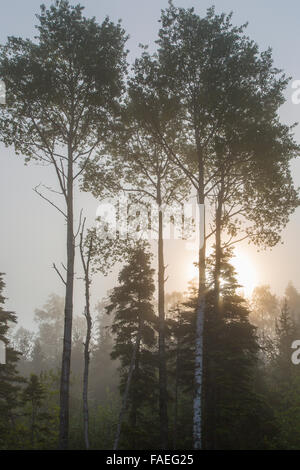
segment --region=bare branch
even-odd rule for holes
[[[66,286],[66,282],[59,271],[55,264],[56,263],[53,263],[53,267],[54,269],[57,273],[60,278],[65,286]]]
[[[39,186],[41,186],[41,184],[40,184],[33,188],[34,192],[36,192],[40,197],[46,201],[51,205],[57,209],[64,217],[67,221],[67,217],[66,215],[58,206],[45,196],[39,191],[38,190]]]
[[[222,246],[225,248],[227,248],[232,245],[242,241],[248,238],[249,238],[249,234],[248,234],[243,237],[239,239],[234,240],[231,242],[226,243]]]
[[[79,219],[78,228],[76,234],[74,235],[74,239],[76,239],[78,235],[81,228],[82,222],[82,217],[83,209],[81,209]],[[84,218],[84,224],[85,222],[86,218],[85,220]],[[84,225],[83,223],[83,227],[84,229]]]

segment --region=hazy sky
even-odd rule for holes
[[[65,247],[65,228],[63,218],[35,194],[32,188],[41,182],[49,185],[56,183],[51,169],[31,164],[24,166],[22,156],[15,156],[13,149],[6,149],[0,144],[1,163],[0,178],[1,222],[0,239],[0,272],[6,272],[6,295],[8,299],[7,306],[15,311],[24,326],[31,327],[34,309],[43,305],[51,292],[63,293],[62,286],[51,266],[54,261],[58,263],[64,259]],[[254,0],[250,1],[218,0],[212,3],[205,0],[176,0],[175,5],[185,7],[193,6],[201,16],[214,3],[217,12],[234,12],[233,23],[238,24],[249,22],[248,33],[259,45],[261,49],[272,47],[276,66],[283,69],[293,80],[300,79],[300,59],[298,49],[300,25],[300,2],[295,0],[279,1]],[[300,288],[300,254],[298,249],[300,229],[300,209],[297,209],[283,235],[285,244],[265,253],[257,253],[256,249],[245,244],[238,248],[241,260],[237,264],[242,282],[249,271],[248,289],[255,284],[268,283],[276,293],[282,294],[288,281],[292,280],[296,287]],[[123,19],[123,25],[130,36],[128,43],[130,62],[139,54],[138,43],[149,44],[153,50],[158,28],[160,9],[167,6],[167,0],[91,0],[79,2],[86,7],[85,16],[95,16],[100,23],[107,14],[114,20]],[[0,43],[4,43],[9,35],[33,38],[36,15],[42,2],[47,6],[52,2],[37,0],[2,0],[0,4]],[[169,266],[169,280],[166,287],[169,291],[183,289],[192,270],[188,265],[196,257],[194,253],[176,249],[173,242],[169,244],[166,261]],[[290,83],[286,94],[287,102],[281,109],[282,121],[290,123],[300,120],[300,105],[294,105],[291,100],[292,90]],[[76,208],[82,208],[93,219],[98,203],[89,195],[79,193],[76,197]],[[114,283],[117,276],[116,272],[108,278],[98,277],[93,290],[93,302],[105,295],[106,289]],[[82,286],[78,280],[75,291],[75,311],[78,315],[82,310]],[[293,174],[296,185],[300,185],[300,161],[293,163]],[[299,125],[296,129],[296,139],[300,142]]]

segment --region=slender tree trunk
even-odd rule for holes
[[[118,448],[120,437],[122,425],[127,406],[128,397],[133,374],[135,368],[137,355],[140,348],[140,344],[142,335],[143,322],[141,319],[139,326],[135,343],[132,355],[127,379],[120,412],[119,417],[115,438],[113,450],[118,450]]]
[[[132,400],[130,418],[130,422],[131,428],[133,432],[132,434],[133,436],[132,444],[131,444],[133,449],[137,449],[137,439],[136,441],[137,435],[136,431],[137,423],[138,409],[139,405],[138,400],[137,388],[139,380],[140,355],[140,349],[138,346],[136,354],[135,363],[135,364],[132,377],[133,388],[132,395]]]
[[[215,301],[214,316],[213,320],[214,324],[213,334],[214,332],[214,341],[213,348],[216,350],[219,346],[219,327],[221,319],[220,277],[221,275],[222,249],[221,243],[222,225],[222,215],[224,192],[224,173],[222,169],[221,184],[217,200],[215,227],[215,257],[214,280],[214,295]],[[210,448],[215,451],[218,447],[218,443],[217,430],[219,418],[219,404],[220,388],[217,382],[217,365],[216,360],[213,356],[209,364],[210,370],[209,395],[210,421],[209,425],[210,431]]]
[[[202,407],[203,371],[203,335],[204,327],[205,305],[205,292],[204,288],[205,274],[205,250],[202,248],[199,255],[200,262],[199,277],[200,277],[198,298],[196,316],[196,336],[195,359],[195,386],[194,409],[194,449],[202,449]]]
[[[221,213],[220,206],[218,203],[218,207],[216,212],[215,239],[215,258],[214,281],[214,288],[215,292],[216,308],[218,309],[219,305],[220,295],[220,282],[221,260],[221,256],[222,258],[221,249]]]
[[[86,333],[86,339],[84,345],[84,362],[83,385],[83,412],[84,430],[84,434],[85,446],[88,451],[89,447],[89,419],[88,396],[89,366],[90,360],[90,349],[89,351],[91,337],[92,325],[92,320],[90,310],[90,263],[92,252],[93,243],[93,239],[91,237],[90,240],[89,247],[86,261],[84,255],[84,239],[83,241],[84,232],[85,218],[84,220],[80,237],[80,251],[83,269],[84,271],[85,293],[85,314],[87,328]]]
[[[166,362],[165,339],[165,277],[164,254],[163,231],[163,215],[161,205],[162,201],[161,196],[160,180],[158,177],[158,188],[157,201],[159,210],[158,217],[159,215],[158,240],[158,302],[159,324],[159,404],[160,426],[160,439],[161,449],[168,449],[168,421],[167,398],[167,381]]]
[[[178,414],[178,396],[179,376],[179,338],[177,338],[176,353],[176,361],[175,382],[175,389],[174,410],[174,422],[173,443],[173,450],[176,450],[177,440],[177,434]]]
[[[194,449],[202,449],[202,428],[203,380],[203,339],[205,308],[205,289],[206,279],[205,270],[206,260],[205,237],[205,215],[204,204],[205,200],[204,189],[204,168],[203,157],[197,137],[198,159],[198,183],[199,187],[198,188],[199,222],[199,238],[200,242],[199,253],[199,285],[197,306],[196,315],[196,333],[195,356],[195,387],[194,404],[193,429]]]
[[[222,253],[221,242],[222,220],[222,215],[224,192],[224,173],[222,172],[221,186],[218,195],[216,212],[215,231],[216,229],[215,236],[215,262],[214,279],[215,299],[216,297],[217,313],[219,309],[220,291],[220,283],[221,263]]]
[[[215,304],[212,318],[213,326],[211,333],[213,343],[210,348],[210,353],[208,363],[206,394],[205,402],[207,408],[206,427],[207,433],[206,440],[208,449],[214,450],[218,448],[217,436],[219,392],[219,388],[217,382],[217,368],[216,357],[214,353],[218,348],[219,336],[219,327],[221,309],[220,288],[221,262],[222,258],[221,237],[222,209],[224,190],[224,182],[222,178],[221,187],[218,195],[215,219],[215,256],[214,279],[214,300]]]
[[[69,143],[68,154],[67,191],[67,273],[66,284],[65,307],[63,349],[61,374],[60,397],[60,417],[59,440],[59,445],[60,449],[68,449],[69,420],[69,398],[70,376],[71,359],[72,335],[73,300],[74,272],[75,249],[74,242],[73,198],[73,157],[71,145]]]
[[[92,322],[90,312],[90,302],[89,283],[89,279],[86,279],[86,305],[85,314],[87,326],[86,338],[84,346],[84,363],[83,386],[83,407],[84,429],[84,436],[85,444],[87,451],[89,448],[89,420],[88,397],[88,387],[89,373],[90,353],[89,349],[91,336]]]

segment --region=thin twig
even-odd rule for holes
[[[56,263],[53,263],[53,267],[64,284],[66,287],[66,282],[63,278],[61,274],[55,264]]]
[[[42,184],[40,184],[33,188],[34,192],[36,192],[40,197],[46,201],[51,205],[57,209],[64,217],[67,221],[67,217],[66,215],[58,206],[45,196],[37,189]]]

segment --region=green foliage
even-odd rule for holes
[[[6,345],[6,360],[5,364],[0,364],[0,449],[11,448],[15,442],[15,430],[16,420],[18,413],[18,409],[20,402],[19,393],[20,395],[21,385],[24,380],[18,375],[17,366],[20,355],[12,346],[8,338],[9,329],[10,327],[9,322],[13,323],[17,323],[16,315],[13,313],[4,309],[5,298],[3,292],[5,285],[3,278],[2,272],[0,275],[0,341]]]
[[[29,447],[43,449],[53,447],[53,438],[57,437],[55,430],[53,426],[55,424],[55,418],[53,415],[53,409],[51,414],[44,405],[47,396],[47,392],[41,378],[34,374],[31,374],[26,386],[23,391],[22,396],[22,400],[24,404],[24,415],[27,419],[27,423],[29,430]]]
[[[0,129],[2,139],[8,145],[14,145],[17,153],[21,153],[29,159],[42,158],[54,163],[53,159],[60,156],[55,151],[56,146],[68,146],[72,140],[72,152],[77,152],[78,158],[83,156],[87,148],[92,148],[111,131],[110,121],[117,109],[117,101],[123,86],[123,74],[126,68],[124,47],[126,36],[120,24],[115,25],[107,17],[100,26],[96,23],[95,18],[87,19],[82,14],[83,7],[70,5],[67,0],[58,0],[48,9],[42,5],[40,15],[36,15],[39,21],[35,42],[10,36],[6,45],[1,47],[0,62],[0,75],[7,85],[7,106],[1,108]]]
[[[178,115],[183,116],[175,143],[171,139],[163,144],[174,151],[180,164],[186,167],[186,172],[196,189],[203,191],[209,203],[216,203],[222,180],[225,191],[221,201],[224,207],[222,225],[231,239],[242,233],[257,245],[274,246],[280,239],[280,232],[288,222],[290,215],[299,204],[298,192],[294,187],[288,162],[299,154],[299,148],[293,137],[293,128],[282,124],[278,116],[278,110],[284,101],[284,93],[288,80],[283,73],[274,67],[271,49],[260,53],[257,45],[245,35],[246,24],[236,28],[232,23],[232,15],[217,15],[213,8],[208,9],[206,17],[199,17],[193,9],[176,8],[171,1],[168,9],[162,11],[158,45],[158,59],[169,99],[178,103]]]
[[[145,422],[145,414],[144,405],[148,406],[155,400],[156,384],[156,360],[153,348],[156,344],[155,328],[157,321],[154,312],[152,301],[154,290],[153,276],[154,271],[151,267],[151,256],[144,245],[140,244],[130,252],[128,264],[123,267],[119,275],[119,286],[115,287],[109,297],[110,303],[107,307],[107,312],[114,314],[112,329],[115,339],[112,355],[114,359],[118,358],[121,362],[120,373],[120,391],[124,393],[133,353],[138,336],[141,335],[135,361],[132,382],[130,386],[128,400],[130,430],[125,423],[122,435],[122,446],[123,444],[123,435],[127,441],[138,448],[144,445],[142,429]]]
[[[221,267],[222,283],[220,297],[220,308],[216,310],[214,289],[207,291],[204,352],[204,437],[204,448],[209,449],[251,449],[272,448],[277,430],[277,423],[272,409],[267,403],[266,388],[260,389],[257,385],[257,371],[259,366],[258,345],[255,327],[249,323],[249,312],[245,300],[236,293],[237,284],[233,267],[229,263],[228,256],[223,256]],[[195,313],[197,304],[197,291],[192,285],[189,299],[174,309],[170,327],[174,338],[169,361],[172,388],[177,388],[177,397],[173,395],[173,422],[175,439],[175,448],[185,448],[192,445],[192,406],[194,375]],[[177,410],[175,415],[175,405]]]
[[[299,339],[300,295],[291,284],[287,288],[285,301],[279,314],[279,301],[266,285],[256,288],[250,308],[239,294],[235,271],[230,262],[232,244],[240,235],[263,247],[275,245],[300,199],[290,174],[290,162],[300,151],[293,137],[293,126],[282,125],[277,114],[289,79],[274,67],[271,50],[260,52],[258,46],[244,34],[246,26],[233,27],[231,15],[217,15],[211,7],[205,17],[198,16],[193,9],[176,8],[170,0],[168,8],[162,11],[157,53],[151,56],[144,47],[140,58],[135,61],[125,95],[126,35],[120,23],[115,24],[107,18],[100,24],[83,16],[83,6],[73,6],[66,0],[57,0],[48,8],[41,6],[35,40],[12,37],[0,49],[0,75],[6,85],[8,106],[0,108],[0,139],[27,159],[53,165],[70,217],[55,206],[71,223],[73,182],[83,174],[82,188],[97,197],[116,196],[122,191],[131,193],[130,203],[155,201],[158,205],[187,200],[192,185],[203,203],[220,209],[219,225],[213,220],[220,239],[212,256],[207,258],[207,281],[204,334],[203,444],[205,449],[300,449],[300,381],[297,368],[291,361],[291,341]],[[96,337],[92,337],[89,390],[91,449],[112,449],[125,390],[133,359],[134,365],[120,441],[121,449],[156,449],[160,446],[159,426],[157,318],[155,314],[153,271],[148,245],[119,238],[102,240],[95,228],[88,230],[84,250],[93,241],[91,255],[92,271],[106,274],[116,261],[125,262],[119,275],[119,283],[98,307],[99,325]],[[36,335],[21,328],[14,336],[14,345],[9,338],[9,322],[16,323],[16,315],[4,309],[4,280],[0,273],[0,341],[6,344],[6,364],[0,364],[0,449],[55,449],[57,445],[59,413],[59,384],[64,328],[64,299],[52,294],[44,307],[34,312],[38,328]],[[192,448],[197,288],[192,285],[188,297],[182,300],[183,293],[169,297],[178,300],[168,311],[166,326],[169,431],[174,449]],[[70,447],[83,450],[82,374],[84,330],[83,319],[75,318],[73,324],[70,411]],[[221,279],[219,294],[210,286],[217,283]],[[127,219],[136,223],[138,216],[136,212]],[[219,250],[220,272],[215,274]],[[18,368],[27,378],[18,376]]]

